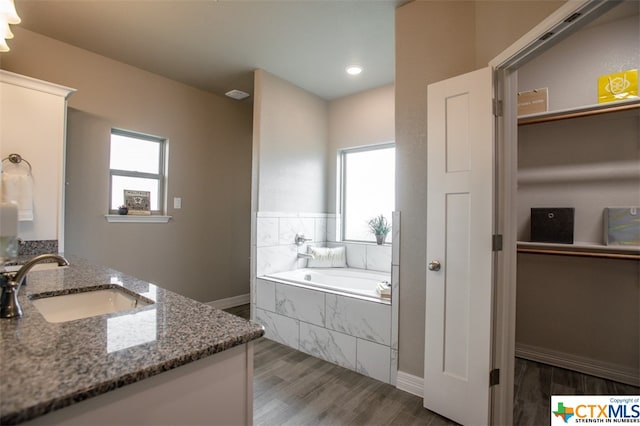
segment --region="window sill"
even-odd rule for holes
[[[143,216],[131,215],[114,215],[108,214],[104,216],[109,223],[168,223],[172,216],[156,215]]]
[[[375,241],[371,241],[351,240],[343,240],[339,241],[334,241],[335,243],[352,244],[356,245],[381,246],[392,246],[392,244],[394,243],[385,241],[382,245],[377,244]]]

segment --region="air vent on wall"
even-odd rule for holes
[[[234,89],[225,93],[225,95],[229,97],[237,100],[241,100],[246,98],[250,96],[249,94],[240,90]]]

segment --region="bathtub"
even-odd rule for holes
[[[351,268],[303,268],[284,272],[269,274],[263,278],[274,279],[283,282],[343,294],[355,297],[365,298],[371,300],[372,298],[381,303],[390,303],[389,299],[384,299],[380,297],[376,291],[377,285],[381,281],[391,282],[390,273]]]

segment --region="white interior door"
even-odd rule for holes
[[[492,239],[493,217],[493,129],[491,73],[489,67],[433,84],[428,86],[428,185],[426,314],[424,407],[462,424],[480,425],[489,423],[490,407],[489,377],[491,366]]]

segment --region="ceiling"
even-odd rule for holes
[[[261,68],[325,99],[330,100],[394,82],[394,9],[406,0],[150,0],[15,0],[16,8],[22,19],[21,27],[175,80],[218,94],[237,89],[253,94],[253,70]],[[346,75],[345,67],[355,63],[361,65],[365,70],[357,77]]]

